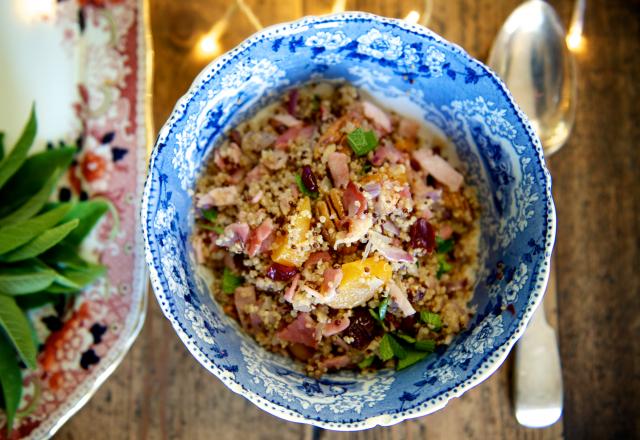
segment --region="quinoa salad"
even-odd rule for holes
[[[195,197],[195,224],[191,242],[199,265],[211,273],[211,294],[231,317],[264,348],[301,361],[309,375],[318,377],[331,370],[405,369],[442,347],[466,327],[473,312],[469,305],[476,278],[479,230],[479,209],[474,189],[466,185],[447,140],[424,125],[383,108],[352,85],[321,82],[290,90],[278,100],[228,132],[225,140],[215,149],[198,182]]]

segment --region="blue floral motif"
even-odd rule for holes
[[[426,51],[425,64],[429,69],[433,77],[438,77],[442,76],[442,67],[445,61],[445,55],[440,51],[433,46],[429,46]]]
[[[318,47],[323,48],[327,50],[334,50],[346,45],[352,41],[351,39],[347,37],[344,33],[339,31],[334,33],[330,32],[320,32],[310,37],[305,40],[305,45],[311,47]]]
[[[244,61],[237,64],[232,72],[226,75],[221,78],[221,87],[228,89],[233,89],[242,88],[248,81],[264,80],[273,81],[284,77],[284,72],[278,68],[270,61],[265,59],[255,60]]]
[[[409,45],[405,45],[402,57],[398,60],[398,64],[405,67],[410,70],[417,69],[420,62],[420,57],[416,48]]]
[[[401,38],[390,33],[380,31],[376,28],[372,28],[367,34],[360,36],[357,40],[358,44],[357,49],[358,52],[378,59],[397,60],[402,54],[402,42]]]
[[[319,54],[313,58],[313,62],[320,64],[333,65],[338,64],[343,61],[344,55],[340,53],[330,52],[325,52]]]
[[[463,51],[422,27],[362,13],[347,13],[326,17],[312,17],[265,30],[207,67],[180,102],[161,131],[152,155],[142,206],[142,222],[150,277],[161,308],[195,358],[233,390],[269,412],[291,421],[311,423],[332,429],[351,430],[396,423],[404,419],[433,412],[478,383],[497,368],[524,329],[544,290],[555,227],[549,180],[538,139],[500,81]],[[401,372],[385,370],[369,375],[331,374],[319,379],[307,377],[294,362],[259,348],[213,300],[188,245],[193,219],[192,195],[197,173],[226,130],[289,87],[322,78],[349,81],[401,112],[428,123],[448,137],[461,163],[465,180],[476,189],[482,210],[480,267],[472,304],[478,311],[467,328],[446,347]]]
[[[427,370],[424,374],[425,379],[427,379],[427,383],[432,384],[436,382],[443,383],[449,382],[457,377],[457,373],[454,371],[453,366],[448,365],[443,366]],[[419,384],[422,386],[427,385],[425,384]]]

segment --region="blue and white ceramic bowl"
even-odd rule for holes
[[[142,207],[142,225],[146,242],[146,256],[155,293],[163,311],[195,358],[229,387],[269,413],[288,420],[341,430],[354,430],[397,423],[405,419],[429,414],[490,376],[504,360],[543,297],[555,231],[555,217],[549,178],[538,139],[500,80],[491,71],[456,46],[420,26],[363,13],[346,13],[324,17],[310,17],[264,30],[206,67],[177,105],[160,133],[152,154]],[[381,371],[374,375],[330,374],[320,379],[308,378],[293,361],[264,351],[213,301],[204,282],[198,275],[189,240],[193,225],[192,194],[199,171],[225,131],[285,89],[318,78],[345,79],[366,90],[391,107],[434,124],[454,142],[469,182],[477,187],[482,208],[481,267],[473,301],[477,312],[469,327],[449,347],[402,371]]]

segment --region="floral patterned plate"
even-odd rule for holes
[[[24,371],[24,394],[11,438],[48,438],[84,404],[121,361],[142,327],[147,301],[147,282],[139,230],[139,203],[145,170],[148,133],[146,92],[149,64],[146,59],[145,7],[139,0],[59,0],[55,2],[25,2],[10,0],[0,4],[0,50],[5,58],[0,76],[0,129],[7,132],[7,145],[12,145],[28,114],[28,108],[35,100],[39,124],[36,146],[40,148],[57,148],[60,143],[77,146],[78,153],[56,195],[58,200],[103,198],[110,200],[115,209],[96,227],[82,249],[87,257],[108,266],[108,275],[84,291],[64,310],[49,305],[34,311],[30,315],[41,344],[38,360],[38,370],[32,373]],[[0,410],[0,439],[6,438],[5,416]]]

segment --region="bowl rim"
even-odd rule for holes
[[[245,39],[242,43],[213,60],[200,71],[185,94],[178,100],[166,122],[160,130],[149,159],[149,172],[145,183],[140,218],[143,231],[146,259],[155,296],[165,316],[171,323],[179,338],[198,362],[217,377],[229,389],[247,399],[264,411],[287,421],[310,424],[322,428],[345,431],[353,431],[396,424],[408,419],[428,415],[445,407],[451,399],[459,397],[491,376],[502,364],[517,341],[523,334],[536,309],[541,304],[549,277],[551,258],[556,232],[556,213],[551,190],[551,177],[546,165],[541,144],[527,117],[516,103],[511,93],[501,79],[487,66],[470,55],[458,45],[449,41],[427,28],[417,24],[412,24],[396,18],[383,17],[365,12],[350,11],[320,16],[306,16],[296,20],[271,25]],[[384,412],[374,416],[346,422],[336,422],[312,419],[267,399],[236,381],[210,360],[185,332],[169,307],[164,306],[166,297],[172,296],[161,284],[149,241],[148,218],[154,163],[160,151],[159,145],[165,142],[175,123],[183,117],[188,103],[205,82],[215,75],[229,62],[260,40],[292,32],[307,25],[340,21],[347,22],[353,20],[361,20],[390,25],[431,39],[455,53],[467,62],[488,73],[488,77],[503,94],[506,104],[511,106],[536,152],[537,162],[544,176],[544,194],[546,205],[544,259],[535,277],[537,281],[529,292],[529,300],[524,308],[524,312],[515,329],[503,344],[493,347],[469,377],[451,389],[411,407],[394,412]]]

